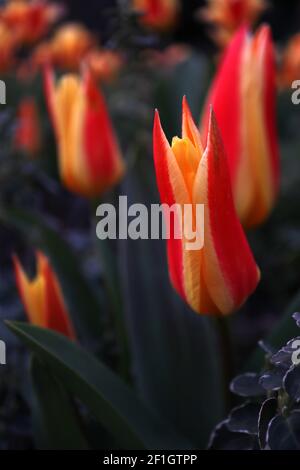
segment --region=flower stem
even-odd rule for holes
[[[234,375],[233,355],[231,335],[229,326],[228,317],[218,316],[215,322],[217,331],[219,348],[221,361],[222,371],[222,375],[223,391],[224,401],[227,411],[231,410],[232,404],[232,399],[229,387],[231,381]]]

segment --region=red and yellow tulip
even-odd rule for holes
[[[140,21],[143,26],[153,29],[164,31],[168,30],[174,26],[177,20],[180,8],[180,4],[178,0],[133,0],[133,7],[137,12],[141,13]]]
[[[29,321],[34,325],[54,330],[68,337],[73,340],[75,339],[75,333],[65,304],[59,283],[55,274],[47,258],[41,252],[37,252],[37,272],[35,278],[29,279],[23,269],[17,257],[14,255],[14,263],[16,280],[19,294]]]
[[[0,42],[1,46],[0,51],[0,73],[4,73],[8,72],[13,65],[15,61],[16,42],[13,34],[9,28],[4,24],[0,22]]]
[[[221,45],[226,45],[230,40],[236,31],[244,24],[253,25],[261,14],[266,8],[266,4],[265,0],[209,0],[208,6],[201,10],[201,18],[215,26],[214,35],[217,41]]]
[[[86,28],[79,24],[65,24],[57,30],[53,38],[51,39],[50,44],[52,63],[57,66],[63,69],[77,70],[86,54],[90,51],[94,44],[94,39],[90,32]]]
[[[43,36],[48,33],[50,27],[59,17],[61,13],[61,8],[52,3],[48,3],[43,0],[28,1],[24,0],[10,0],[5,6],[0,9],[0,18],[11,30],[18,42],[22,44],[31,44],[38,40]]]
[[[23,99],[19,105],[17,116],[17,124],[15,136],[15,144],[16,148],[24,152],[30,156],[35,157],[39,151],[41,146],[41,131],[39,123],[39,119],[37,107],[35,101],[32,97],[28,97]]]
[[[112,82],[118,75],[123,65],[123,61],[121,56],[118,52],[111,50],[99,49],[95,49],[90,52],[86,57],[84,61],[85,64],[89,69],[94,77],[104,82]]]
[[[263,26],[252,38],[244,27],[234,37],[225,55],[210,89],[202,123],[203,136],[206,134],[209,123],[209,107],[213,106],[223,139],[228,160],[236,208],[242,224],[247,228],[260,224],[266,219],[272,209],[278,192],[279,182],[279,157],[275,117],[276,119],[275,104],[276,76],[274,60],[274,54],[270,31],[267,26]]]
[[[227,161],[217,124],[213,113],[210,114],[206,148],[203,149],[199,132],[192,118],[187,104],[184,99],[183,103],[182,138],[175,137],[170,147],[161,126],[158,113],[156,113],[154,127],[154,159],[158,186],[162,203],[170,207],[174,204],[178,204],[182,207],[187,204],[192,204],[194,214],[197,204],[204,204],[204,247],[199,250],[187,250],[184,238],[179,239],[174,236],[173,229],[177,219],[173,220],[167,247],[170,278],[174,287],[181,297],[198,313],[210,313],[226,315],[237,309],[255,289],[259,279],[259,272],[239,221],[235,212]]]
[[[56,136],[59,159],[59,167],[61,178],[65,186],[71,191],[86,197],[93,197],[99,195],[117,184],[123,175],[124,171],[124,164],[106,106],[104,99],[90,72],[86,71],[81,78],[72,74],[64,75],[56,84],[52,71],[48,68],[45,72],[45,88],[48,105]]]
[[[300,32],[292,36],[283,52],[281,60],[279,75],[279,85],[283,88],[291,88],[292,82],[300,79]]]

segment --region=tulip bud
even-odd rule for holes
[[[54,22],[58,20],[62,13],[62,8],[58,5],[41,0],[34,1],[16,0],[12,0],[0,9],[0,19],[12,32],[20,44],[30,45],[35,42],[48,33],[50,27]]]
[[[57,142],[60,175],[65,186],[71,191],[86,197],[93,197],[101,194],[116,185],[124,174],[124,164],[105,103],[104,99],[93,78],[89,72],[85,72],[81,78],[71,74],[63,76],[56,85],[50,68],[45,71],[45,88],[49,111],[53,124]]]
[[[265,0],[208,0],[208,6],[200,10],[200,18],[212,24],[214,28],[213,36],[218,44],[222,46],[226,46],[236,31],[244,24],[248,24],[252,26],[267,6]]]
[[[259,271],[256,265],[234,208],[229,172],[221,138],[213,112],[210,113],[206,148],[203,149],[200,136],[185,99],[183,103],[182,138],[174,138],[170,146],[161,127],[158,113],[156,113],[154,128],[154,159],[158,186],[162,203],[170,207],[178,203],[183,209],[185,205],[192,205],[194,215],[198,204],[204,204],[204,247],[198,250],[188,250],[184,238],[180,239],[175,237],[171,229],[167,248],[170,277],[174,287],[179,294],[196,312],[223,315],[229,314],[238,308],[254,290],[259,280]],[[174,224],[182,222],[175,219]]]
[[[19,294],[29,321],[34,325],[54,330],[68,337],[73,340],[75,339],[75,334],[63,297],[58,280],[48,260],[41,252],[37,252],[37,271],[36,275],[33,279],[29,279],[23,269],[17,257],[14,255],[14,263],[16,280]]]
[[[133,0],[133,8],[139,13],[141,13],[140,21],[142,25],[149,28],[163,31],[168,30],[174,26],[177,20],[180,6],[178,0]]]
[[[63,69],[77,70],[79,67],[86,54],[90,51],[94,44],[94,40],[90,32],[80,24],[71,24],[73,23],[64,25],[58,29],[50,42],[52,63]]]

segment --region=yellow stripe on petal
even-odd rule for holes
[[[245,57],[242,75],[242,109],[243,117],[242,121],[244,125],[242,130],[243,148],[242,160],[238,175],[237,182],[235,189],[235,194],[240,196],[235,198],[237,203],[237,209],[244,226],[252,226],[260,223],[267,216],[273,205],[274,193],[274,187],[272,179],[272,175],[271,160],[264,111],[264,72],[263,49],[258,47],[256,52],[256,42],[251,41],[245,51]]]
[[[17,279],[18,286],[19,290],[24,306],[25,310],[30,322],[38,326],[45,326],[45,281],[38,271],[36,277],[32,280],[29,279],[18,261],[15,257],[15,264]]]
[[[168,166],[171,184],[176,201],[181,206],[182,216],[184,213],[184,204],[192,204],[191,194],[191,190],[197,168],[199,164],[199,156],[193,144],[187,139],[174,138],[172,148],[168,154]],[[200,275],[201,269],[201,250],[187,250],[185,246],[188,241],[185,237],[188,227],[184,227],[183,234],[183,269],[184,289],[188,303],[195,311],[199,312],[201,291]],[[189,227],[190,231],[194,229],[195,224],[193,211],[191,221],[193,227]],[[188,222],[185,219],[185,224]]]
[[[207,149],[202,158],[194,183],[193,200],[194,204],[204,204],[205,221],[204,226],[204,237],[205,241],[203,251],[203,261],[201,282],[205,287],[204,292],[207,291],[200,306],[203,313],[220,313],[231,312],[234,308],[231,293],[222,273],[218,258],[214,248],[214,245],[210,229],[210,209],[208,201],[208,172]]]
[[[59,152],[60,170],[61,176],[68,188],[76,192],[83,192],[89,185],[89,175],[86,166],[86,157],[83,150],[83,127],[85,108],[85,97],[82,82],[78,77],[71,75],[62,78],[57,87],[56,101],[58,113],[57,117],[59,138]]]

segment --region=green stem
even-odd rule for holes
[[[216,321],[215,321],[218,338],[219,348],[221,360],[224,401],[227,410],[229,411],[232,406],[232,399],[229,387],[231,381],[234,375],[233,356],[231,336],[229,325],[227,317],[219,316],[221,317],[216,317]]]

